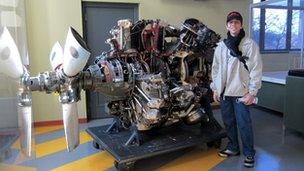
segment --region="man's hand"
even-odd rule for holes
[[[242,98],[244,99],[243,103],[246,105],[251,105],[254,101],[254,99],[255,97],[249,93],[248,93]]]
[[[220,98],[218,94],[214,91],[213,92],[213,100],[216,102],[220,102]]]

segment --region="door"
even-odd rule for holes
[[[114,3],[92,2],[83,2],[82,6],[83,10],[83,21],[84,37],[90,49],[92,54],[89,60],[89,64],[93,63],[95,57],[99,55],[104,51],[110,51],[110,46],[104,42],[111,36],[109,32],[113,27],[117,25],[117,21],[123,19],[129,19],[133,22],[138,20],[138,4],[122,3]],[[106,112],[106,106],[107,104],[104,96],[98,93],[87,91],[86,93],[87,113],[87,117],[89,120],[110,117]]]

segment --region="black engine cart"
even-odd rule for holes
[[[177,125],[147,131],[143,132],[139,132],[134,129],[128,130],[108,131],[113,128],[113,124],[104,126],[91,127],[86,130],[93,138],[93,146],[98,149],[105,150],[111,154],[115,159],[114,166],[119,170],[133,170],[135,162],[138,160],[145,159],[150,157],[183,149],[195,146],[201,145],[205,143],[209,146],[214,146],[219,148],[221,143],[222,138],[226,137],[226,133],[215,119],[212,117],[209,122],[190,126],[181,123]]]

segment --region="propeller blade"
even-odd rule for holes
[[[6,27],[0,29],[0,72],[5,74],[13,78],[19,78],[23,75],[24,71],[23,70],[23,66],[21,61],[19,52],[14,40]]]
[[[17,108],[18,114],[18,124],[20,131],[20,140],[21,150],[26,156],[31,157],[34,153],[33,147],[34,141],[33,136],[32,121],[33,123],[32,111],[31,92],[24,86],[22,82],[22,78],[25,74],[26,70],[23,66],[21,61],[19,52],[14,40],[9,31],[5,26],[3,29],[0,29],[0,72],[1,72],[15,79],[19,78],[21,82],[20,81],[17,97],[18,95],[18,104]]]
[[[68,151],[72,151],[74,149],[79,145],[79,132],[78,121],[78,117],[77,102],[73,102],[71,103],[66,103],[62,104],[63,114],[63,119],[65,134],[67,146]]]
[[[67,76],[72,77],[76,75],[81,71],[82,71],[87,62],[89,58],[90,54],[89,50],[85,42],[79,34],[71,27],[70,28],[67,37],[64,49],[63,72],[67,75]]]
[[[20,139],[21,151],[28,157],[29,157],[33,156],[34,152],[34,146],[33,127],[32,107],[31,96],[31,92],[23,88],[19,88],[18,99],[18,122],[20,133]]]
[[[63,50],[59,42],[57,41],[54,45],[49,56],[51,66],[53,70],[54,71],[58,69],[59,69],[63,62]]]

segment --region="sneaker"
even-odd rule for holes
[[[247,156],[244,161],[244,166],[248,168],[250,168],[254,167],[254,161],[255,163],[254,158],[255,157],[249,156]]]
[[[228,149],[224,149],[226,150],[223,150],[219,152],[218,153],[219,156],[222,157],[226,158],[232,156],[236,156],[240,155],[240,151],[235,152]]]

